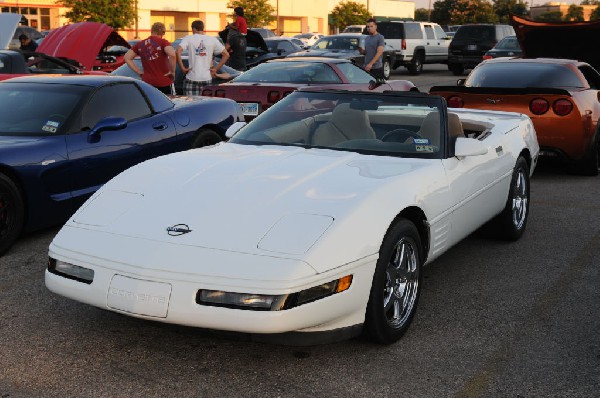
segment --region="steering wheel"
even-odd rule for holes
[[[381,139],[381,141],[386,142],[405,142],[409,138],[422,138],[422,136],[418,133],[407,129],[399,128],[390,131],[385,134]]]
[[[50,120],[57,121],[64,121],[65,117],[64,115],[60,114],[52,114],[48,116],[49,121]]]

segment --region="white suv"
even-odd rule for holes
[[[420,73],[423,68],[423,64],[430,63],[448,63],[448,49],[451,39],[437,23],[427,22],[403,21],[387,21],[377,23],[377,31],[384,36],[386,44],[392,46],[396,51],[396,59],[393,68],[395,69],[400,66],[405,66],[411,74],[416,75]]]

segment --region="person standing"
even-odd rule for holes
[[[181,70],[185,75],[183,87],[184,94],[189,95],[201,95],[201,87],[211,84],[212,78],[216,76],[217,71],[226,63],[229,57],[229,53],[223,45],[216,37],[208,36],[204,34],[204,23],[200,20],[196,20],[191,23],[192,35],[185,36],[180,43],[176,51],[177,61]],[[189,58],[189,67],[186,68],[183,63],[181,55],[184,50],[187,50]],[[213,66],[213,57],[221,55],[218,65]]]
[[[227,63],[228,66],[239,71],[247,71],[246,60],[246,54],[247,42],[246,37],[238,31],[234,29],[228,29],[227,40],[225,46],[229,53],[230,53],[230,57]]]
[[[375,19],[371,18],[368,19],[366,24],[367,36],[365,40],[365,48],[360,47],[358,48],[360,53],[365,55],[363,69],[376,78],[385,79],[382,60],[385,44],[384,36],[377,32],[377,25]]]
[[[32,52],[36,51],[37,47],[38,47],[37,43],[33,41],[30,37],[25,34],[22,34],[18,37],[21,44],[20,45],[20,50],[23,51],[28,51]]]
[[[141,76],[142,80],[158,89],[165,94],[173,94],[172,85],[175,74],[175,68],[176,56],[175,51],[170,42],[163,38],[166,31],[165,25],[160,22],[155,22],[151,28],[151,34],[148,38],[137,43],[125,54],[124,59],[128,66],[136,73]],[[139,55],[142,63],[143,72],[135,65],[134,58]]]

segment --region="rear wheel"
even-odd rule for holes
[[[7,176],[0,174],[0,256],[9,249],[19,236],[23,228],[24,220],[24,206],[22,197],[18,189],[12,181]]]
[[[580,175],[589,176],[596,176],[599,174],[600,166],[600,133],[596,133],[596,138],[593,143],[588,150],[588,152],[582,160],[578,162],[573,165],[573,172]]]
[[[519,157],[514,168],[509,190],[509,193],[506,205],[503,211],[495,218],[490,222],[490,230],[499,238],[507,240],[516,240],[520,238],[525,229],[529,212],[529,201],[530,193],[529,168],[527,162],[523,157]]]
[[[365,316],[365,331],[369,338],[376,342],[384,344],[390,344],[401,338],[408,328],[415,314],[419,297],[422,278],[421,268],[422,254],[422,248],[419,234],[414,224],[406,219],[399,219],[390,229],[385,237],[380,250],[373,279],[370,295]]]
[[[411,64],[408,67],[408,69],[409,73],[413,75],[417,75],[421,73],[423,69],[424,56],[422,52],[418,52],[414,54]]]
[[[199,130],[192,144],[191,148],[198,148],[217,144],[223,140],[219,134],[212,130],[207,128],[204,128]]]

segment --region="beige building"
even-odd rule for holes
[[[536,19],[541,15],[550,12],[554,12],[559,11],[564,17],[568,12],[568,10],[571,4],[563,2],[548,2],[542,5],[530,7],[530,14],[532,19]],[[578,5],[583,8],[583,16],[585,21],[589,21],[591,16],[592,12],[596,9],[597,5]]]
[[[135,0],[138,18],[134,25],[119,32],[127,39],[149,36],[151,24],[158,21],[164,22],[167,28],[166,39],[171,40],[187,35],[190,31],[191,22],[197,19],[204,20],[207,33],[214,34],[223,29],[231,19],[232,10],[227,8],[228,0]],[[341,0],[269,0],[275,11],[276,21],[266,27],[278,34],[283,33],[288,36],[300,33],[315,32],[327,34],[334,33],[334,28],[329,26],[329,13]],[[40,30],[47,30],[61,26],[70,22],[64,16],[67,9],[56,4],[56,0],[42,0],[12,1],[0,0],[0,12],[22,13],[27,19],[30,25]],[[414,1],[390,0],[353,0],[365,5],[373,16],[378,18],[395,19],[405,18],[409,19],[414,17],[415,5]]]

